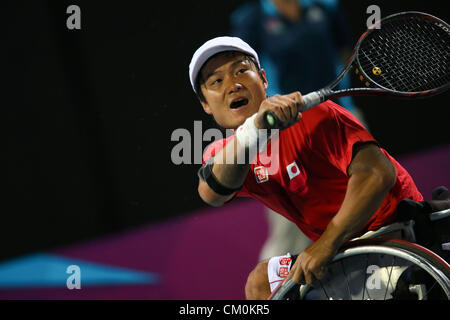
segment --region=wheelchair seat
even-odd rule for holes
[[[404,199],[397,205],[397,212],[399,223],[404,223],[413,221],[414,235],[414,239],[408,239],[408,241],[417,243],[435,252],[442,257],[448,262],[450,261],[450,252],[448,249],[450,241],[450,190],[443,186],[434,189],[432,193],[432,199],[420,202],[415,201],[408,199]]]

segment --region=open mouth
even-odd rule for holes
[[[237,109],[248,104],[248,102],[249,102],[247,98],[239,98],[235,100],[230,104],[230,108],[233,109]]]

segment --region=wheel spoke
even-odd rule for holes
[[[346,281],[347,290],[351,301],[352,299],[353,301],[351,292],[350,290],[350,287],[347,274],[346,275],[345,268],[343,262],[343,260],[340,260],[340,264]]]
[[[367,271],[369,263],[369,256],[370,255],[366,254],[366,265],[364,269],[364,278],[363,295],[362,300],[364,300],[365,292],[367,291],[368,300],[369,299],[371,299],[369,292],[367,289]]]
[[[435,280],[434,281],[434,282],[432,286],[431,286],[429,290],[426,291],[426,295],[428,298],[430,291],[431,293],[431,291],[435,286],[438,282]]]
[[[327,293],[323,284],[322,285],[322,281],[318,280],[320,281],[318,281],[324,293],[327,298],[327,300],[330,300],[330,297]]]
[[[387,293],[389,289],[389,285],[391,280],[392,272],[395,262],[396,257],[394,255],[393,258],[390,271],[389,274],[388,282],[386,288],[385,294],[383,300],[386,300]]]

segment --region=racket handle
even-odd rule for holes
[[[301,111],[303,112],[308,110],[324,101],[324,95],[320,92],[322,91],[315,91],[308,94],[302,96],[302,104]]]
[[[302,97],[302,101],[301,112],[306,111],[316,106],[324,101],[328,91],[323,89],[321,90],[312,92],[303,96]],[[271,129],[281,129],[280,122],[277,116],[271,111],[267,111],[264,116],[266,128]]]
[[[281,129],[280,124],[280,122],[277,116],[272,112],[271,111],[267,111],[264,115],[265,127],[268,129]]]

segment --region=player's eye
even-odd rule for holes
[[[214,80],[209,84],[212,86],[213,86],[220,83],[221,81],[222,83],[222,79],[218,78]]]
[[[237,73],[239,74],[243,73],[249,69],[244,68],[240,68],[242,69],[239,69]]]

